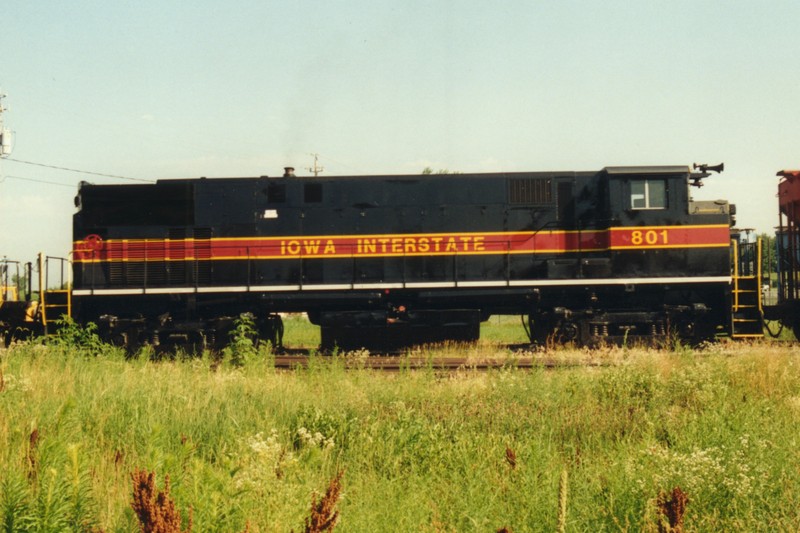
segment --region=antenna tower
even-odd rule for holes
[[[319,155],[317,153],[313,153],[309,155],[312,155],[314,158],[314,162],[313,167],[307,167],[308,171],[313,173],[314,176],[317,177],[319,173],[324,171],[324,168],[318,165],[318,159]]]
[[[12,132],[8,129],[4,127],[3,118],[3,112],[9,109],[3,105],[2,100],[8,96],[0,91],[0,158],[4,158],[11,154],[12,145]]]

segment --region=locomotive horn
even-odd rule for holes
[[[713,172],[721,173],[724,169],[724,163],[720,163],[720,164],[715,166],[711,166],[707,164],[700,164],[694,163],[693,166],[694,169],[698,169],[702,172],[715,171]]]

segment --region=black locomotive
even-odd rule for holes
[[[225,343],[235,318],[250,312],[262,336],[280,345],[282,312],[303,312],[321,328],[323,348],[388,350],[405,345],[442,341],[478,339],[480,322],[495,314],[522,315],[528,319],[532,342],[571,341],[584,344],[674,334],[693,341],[732,331],[731,284],[731,207],[726,201],[693,201],[688,187],[709,175],[705,166],[695,173],[686,166],[610,167],[591,172],[534,172],[474,174],[296,177],[289,171],[282,177],[168,180],[146,185],[80,185],[74,224],[72,313],[80,323],[95,322],[106,339],[135,349],[139,344],[209,346]]]

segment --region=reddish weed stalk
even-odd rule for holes
[[[516,455],[514,451],[508,446],[506,446],[506,461],[509,465],[512,470],[516,468],[517,462]]]
[[[181,519],[180,514],[169,494],[170,487],[169,476],[165,476],[164,485],[164,491],[158,491],[155,481],[155,472],[149,473],[143,470],[136,470],[131,475],[133,483],[133,497],[131,505],[139,520],[141,533],[190,533],[192,528],[192,514],[190,510],[188,527],[185,531],[181,529]]]
[[[316,495],[312,496],[312,502],[310,512],[310,516],[305,519],[305,533],[320,533],[326,531],[333,531],[339,516],[339,511],[334,509],[341,493],[341,480],[345,470],[340,470],[336,476],[332,479],[328,488],[323,498],[318,503]]]
[[[683,523],[687,505],[689,501],[687,496],[680,487],[676,486],[669,495],[663,491],[659,494],[658,501],[659,512],[667,519],[668,523],[666,525],[663,519],[659,521],[658,528],[660,533],[682,533],[684,530]]]
[[[38,429],[34,428],[29,436],[29,444],[27,457],[28,461],[28,479],[32,481],[36,480],[38,466],[36,454],[40,437]]]

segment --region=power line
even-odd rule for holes
[[[59,170],[79,173],[126,180],[153,183],[155,183],[155,180],[128,177],[126,176],[114,175],[96,172],[75,169],[51,165],[16,159],[14,158],[5,158],[5,160],[9,161],[47,168]]]
[[[68,184],[50,181],[22,177],[18,176],[4,175],[0,175],[0,184],[7,178],[40,183],[73,188],[77,186],[73,184]]]
[[[324,155],[316,154],[310,154],[332,162],[337,164],[351,169],[356,171],[361,172],[362,170],[347,164]]]

